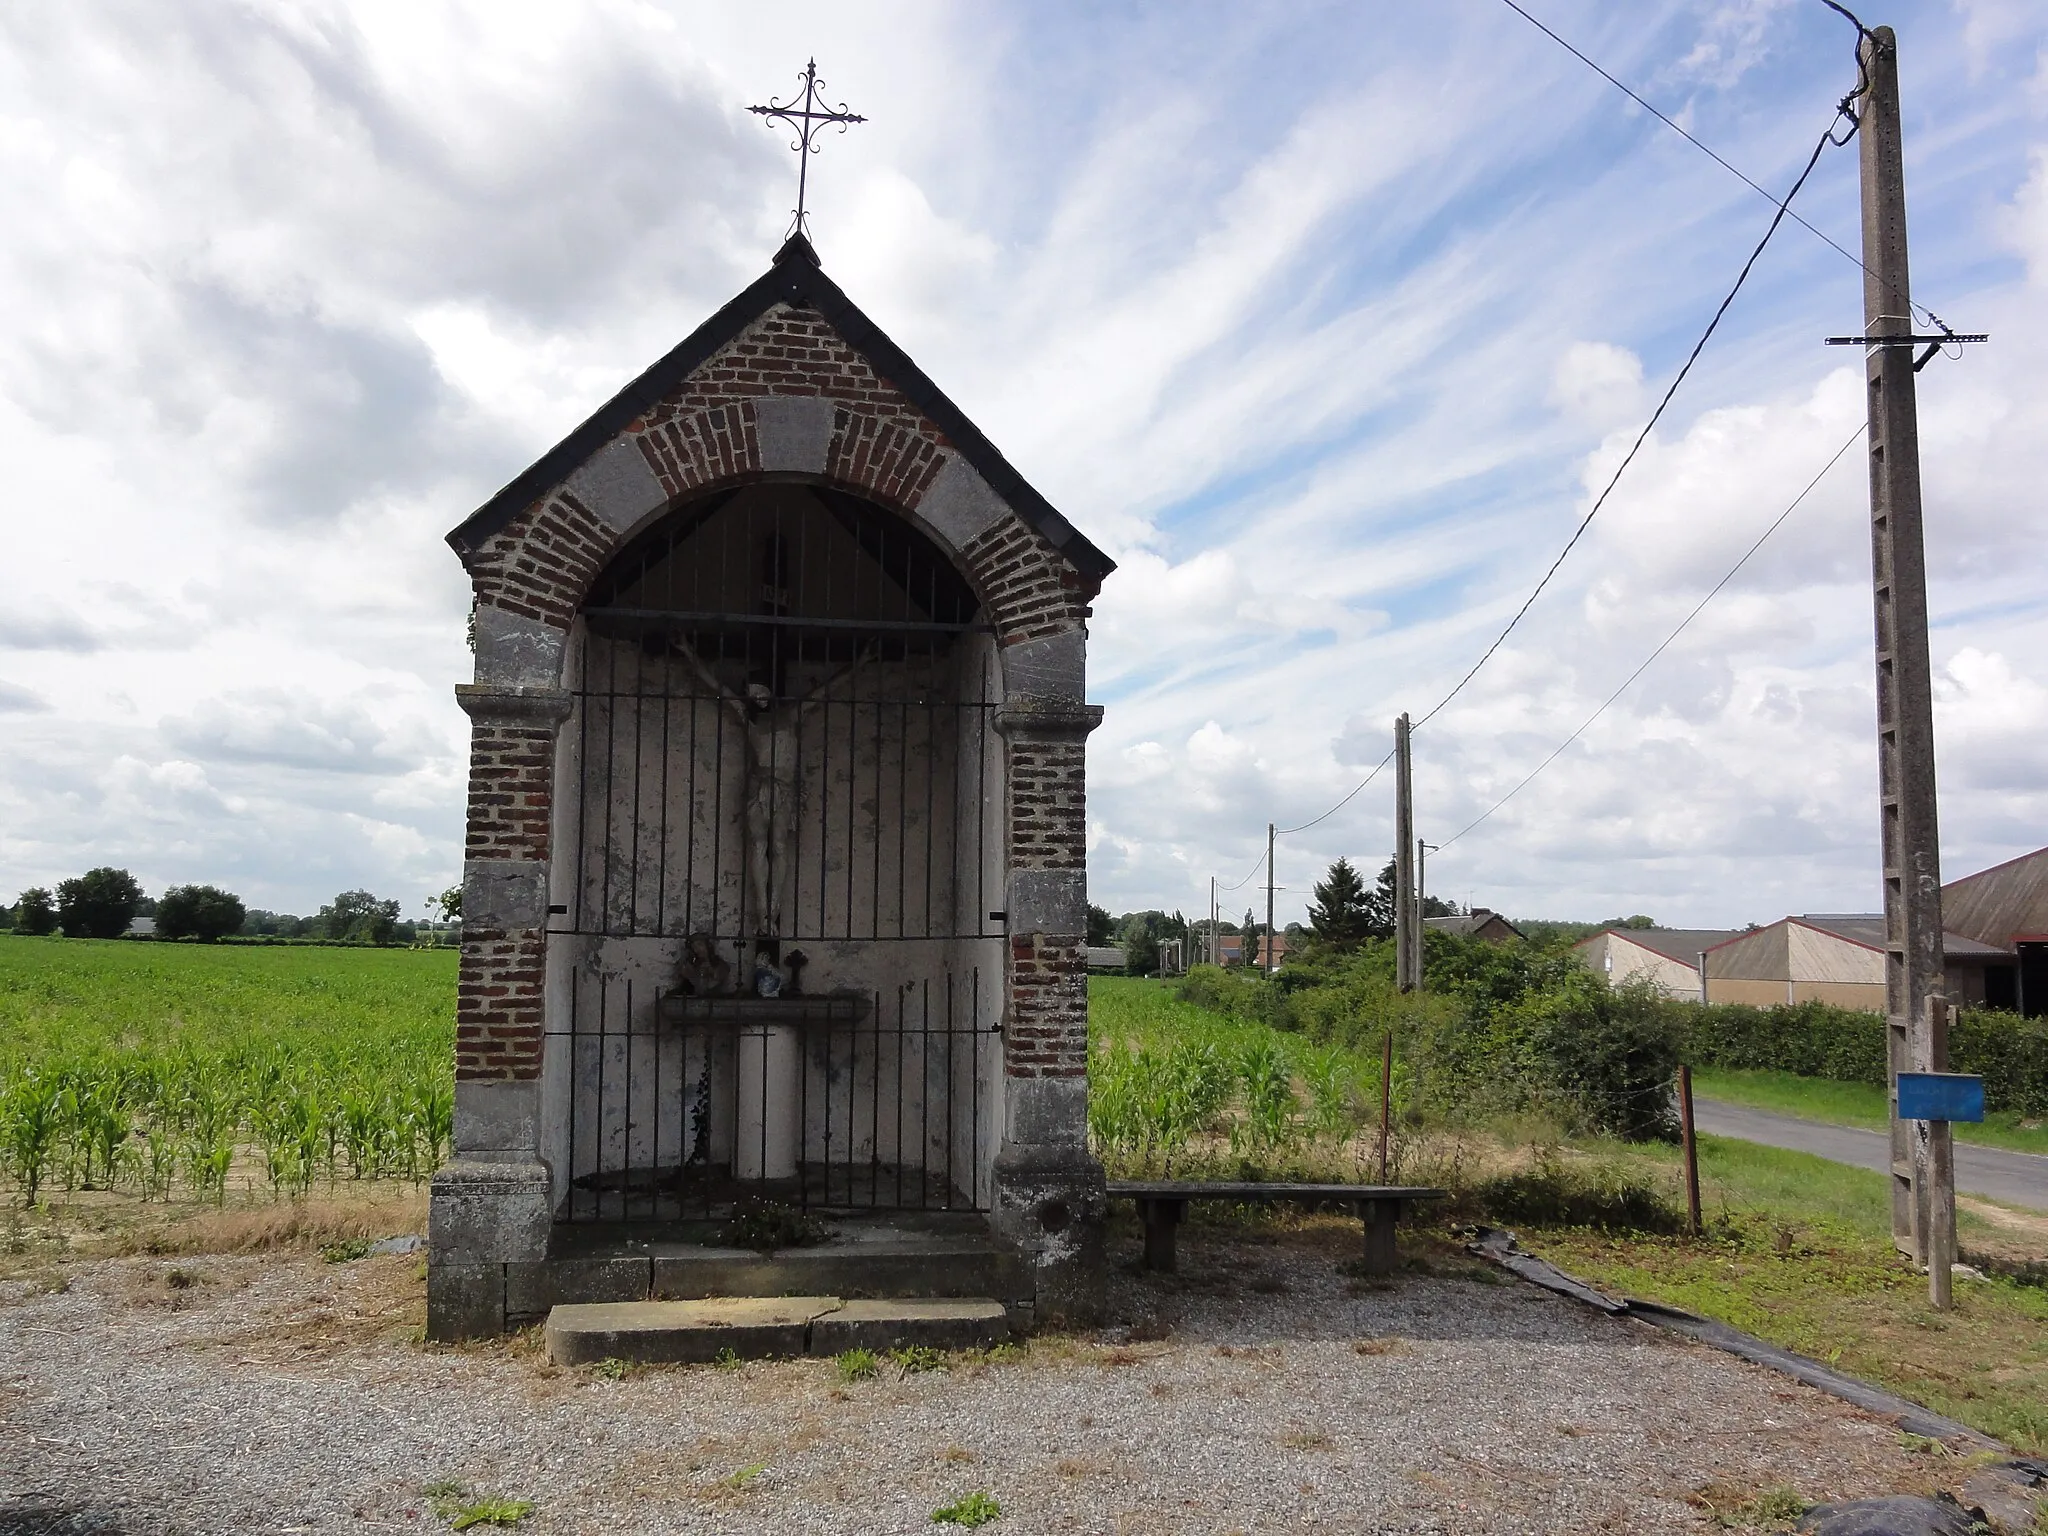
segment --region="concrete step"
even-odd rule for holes
[[[549,1357],[555,1364],[576,1365],[616,1359],[633,1363],[707,1363],[728,1352],[741,1359],[804,1355],[832,1356],[856,1347],[880,1351],[914,1345],[948,1350],[987,1347],[1010,1337],[1004,1306],[993,1299],[890,1298],[847,1301],[831,1296],[726,1297],[673,1301],[636,1301],[555,1306],[548,1315],[544,1336]]]

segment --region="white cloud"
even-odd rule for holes
[[[1234,881],[1263,853],[1265,824],[1316,817],[1384,755],[1392,716],[1429,708],[1516,609],[1619,458],[1770,212],[1747,190],[1514,18],[1437,8],[1060,12],[1028,7],[699,7],[616,0],[578,6],[320,2],[289,11],[98,2],[11,11],[0,26],[1,446],[10,468],[8,560],[0,565],[0,892],[114,861],[160,884],[212,878],[269,907],[302,910],[358,884],[413,900],[455,878],[463,791],[464,580],[440,535],[760,271],[785,230],[795,167],[781,136],[746,113],[815,49],[834,94],[871,118],[812,161],[812,219],[827,268],[1120,568],[1098,600],[1090,665],[1109,716],[1090,744],[1093,895],[1112,907],[1200,907],[1212,870]],[[1875,900],[1867,530],[1855,450],[1688,634],[1555,765],[1435,866],[1439,890],[1527,913],[1751,919]],[[1970,0],[1962,30],[1931,0],[1895,19],[1912,45],[1916,281],[1945,317],[1998,340],[1921,375],[1929,550],[1952,868],[2048,842],[2030,760],[2048,680],[2040,505],[2048,411],[2024,338],[2048,322],[2048,171],[2034,9]],[[1508,646],[1417,742],[1423,829],[1437,841],[1478,815],[1586,718],[1849,434],[1862,407],[1856,370],[1816,344],[1861,313],[1855,268],[1788,225],[1613,501]],[[1778,3],[1611,8],[1573,0],[1548,18],[1771,186],[1788,182],[1844,80],[1846,25]],[[1390,837],[1384,775],[1340,813],[1280,845],[1283,918],[1338,852],[1374,869]],[[1829,152],[1800,206],[1845,243],[1855,228],[1853,150]]]

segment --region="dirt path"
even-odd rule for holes
[[[1584,1312],[1532,1288],[1459,1273],[1408,1274],[1389,1289],[1362,1289],[1341,1273],[1339,1237],[1308,1236],[1284,1245],[1223,1244],[1194,1226],[1183,1235],[1183,1278],[1117,1280],[1122,1327],[1082,1339],[1038,1339],[1015,1360],[956,1361],[951,1369],[842,1385],[830,1361],[603,1374],[547,1367],[529,1340],[463,1351],[414,1343],[422,1306],[416,1261],[253,1258],[104,1261],[78,1268],[61,1294],[0,1283],[0,1532],[311,1533],[439,1529],[422,1488],[441,1479],[535,1502],[524,1532],[929,1532],[934,1508],[981,1489],[1002,1503],[1001,1532],[1662,1532],[1712,1529],[1700,1498],[1724,1509],[1778,1484],[1817,1499],[1920,1486],[1936,1463],[1903,1450],[1894,1427],[1721,1354]]]

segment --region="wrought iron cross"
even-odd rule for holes
[[[814,58],[800,77],[806,85],[800,107],[794,97],[789,104],[778,104],[772,96],[768,105],[751,105],[748,110],[765,118],[783,120],[799,134],[790,147],[799,154],[799,197],[790,233],[808,235],[806,205],[808,156],[819,151],[814,136],[827,124],[837,124],[843,134],[849,125],[866,121],[865,117],[850,112],[843,101],[836,110],[827,110],[820,96],[821,81],[817,77]]]

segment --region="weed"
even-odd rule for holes
[[[341,1263],[359,1260],[369,1255],[372,1245],[369,1239],[360,1237],[339,1240],[325,1244],[320,1249],[322,1258],[328,1263]]]
[[[745,1491],[767,1470],[768,1462],[755,1462],[737,1469],[723,1480],[725,1486],[736,1491]]]
[[[450,1479],[443,1479],[424,1485],[420,1490],[423,1497],[436,1504],[452,1499],[456,1499],[468,1496],[466,1484]]]
[[[1902,1431],[1899,1437],[1900,1448],[1911,1454],[1948,1458],[1953,1454],[1949,1447],[1939,1439]]]
[[[616,1381],[625,1378],[633,1368],[627,1362],[617,1357],[607,1357],[594,1364],[593,1373],[597,1376],[607,1380]]]
[[[873,1378],[880,1374],[881,1362],[872,1350],[854,1347],[836,1356],[837,1372],[841,1381],[849,1384]]]
[[[712,1364],[718,1369],[728,1371],[738,1371],[743,1365],[741,1357],[729,1346],[719,1348],[713,1357]]]
[[[503,1526],[515,1525],[532,1513],[535,1507],[531,1501],[490,1496],[447,1511],[444,1515],[453,1530],[465,1530],[480,1525]]]
[[[984,1491],[975,1491],[951,1504],[934,1510],[931,1516],[932,1523],[956,1525],[971,1528],[991,1523],[1001,1518],[1002,1510],[996,1499]]]
[[[957,1444],[950,1444],[942,1454],[942,1459],[950,1463],[971,1463],[977,1459],[973,1452]]]
[[[888,1358],[904,1376],[928,1372],[943,1371],[948,1368],[948,1360],[944,1351],[929,1346],[912,1345],[899,1347],[888,1352]]]

